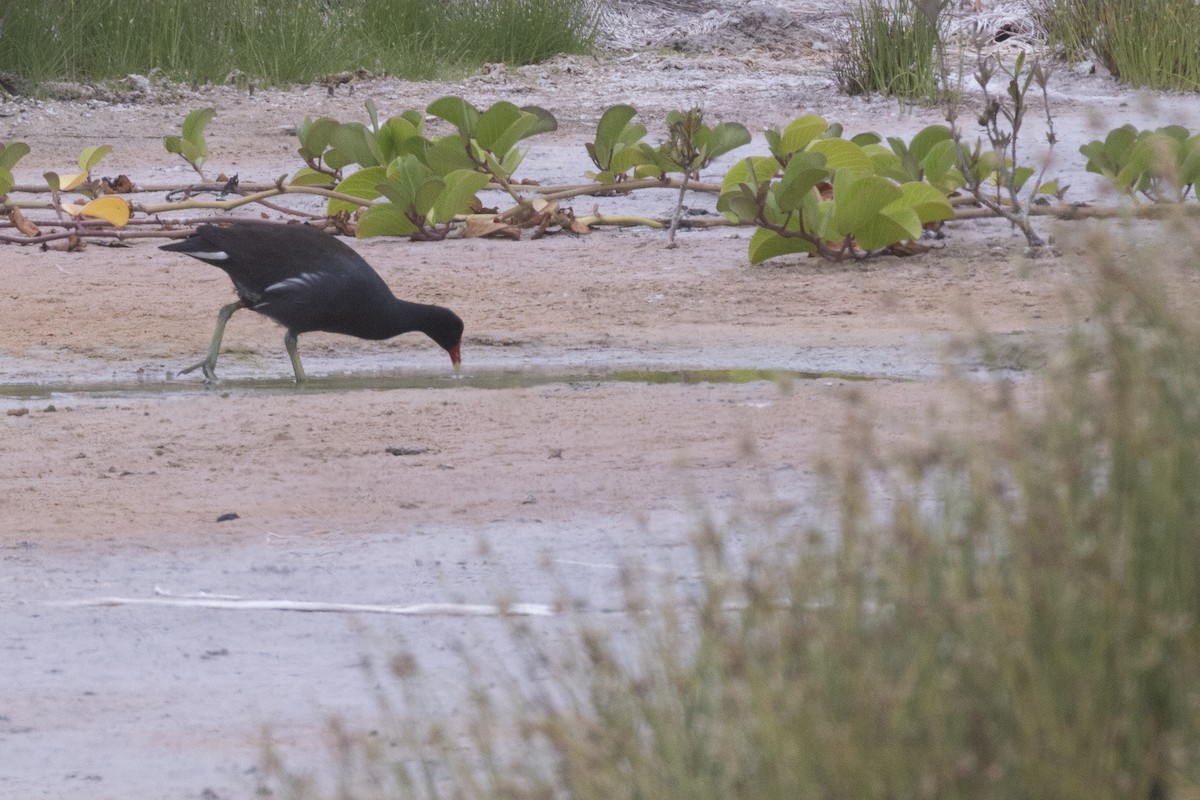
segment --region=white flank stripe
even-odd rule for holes
[[[320,273],[305,272],[298,276],[292,277],[275,283],[267,287],[264,291],[264,293],[294,289],[311,288],[320,284],[322,277]]]
[[[222,251],[200,252],[189,252],[188,255],[198,259],[209,261],[221,261],[226,260],[229,258],[228,254]]]

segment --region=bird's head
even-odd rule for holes
[[[433,330],[429,335],[433,338],[435,342],[448,352],[453,365],[457,372],[461,367],[461,344],[464,325],[462,321],[454,312],[444,308],[437,308],[437,314],[438,318]]]

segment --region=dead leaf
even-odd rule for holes
[[[104,194],[129,194],[134,192],[135,188],[131,180],[124,174],[120,174],[114,180],[107,177],[102,178],[100,184],[100,192]]]
[[[484,207],[478,197],[473,197],[471,203],[471,213],[476,214],[483,214],[494,215],[499,213],[499,209],[496,207]]]
[[[72,235],[67,239],[58,241],[51,243],[43,243],[41,249],[44,251],[52,250],[62,252],[74,252],[81,251],[86,246],[86,242],[80,237],[76,235]]]
[[[480,238],[493,235],[505,236],[515,241],[521,239],[521,231],[519,226],[502,223],[491,220],[472,219],[467,219],[464,230],[464,238]]]
[[[19,208],[13,206],[8,213],[8,218],[21,234],[31,237],[39,236],[41,232],[39,228],[25,217]]]
[[[895,243],[887,249],[890,254],[902,257],[922,254],[927,252],[932,249],[930,246],[911,241]]]
[[[342,210],[329,217],[330,222],[337,231],[343,235],[352,238],[356,236],[356,225],[351,219],[348,211]]]

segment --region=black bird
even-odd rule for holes
[[[284,341],[298,384],[306,378],[297,350],[297,336],[312,331],[339,333],[377,341],[412,331],[422,331],[448,352],[455,369],[459,369],[463,321],[453,312],[441,306],[414,303],[397,299],[382,278],[357,252],[339,240],[309,225],[288,225],[256,221],[239,221],[227,226],[201,225],[193,236],[161,246],[162,250],[183,253],[224,270],[233,282],[239,300],[221,308],[207,357],[178,374],[202,368],[207,381],[216,381],[215,369],[225,325],[234,312],[245,307],[274,319],[286,329]]]

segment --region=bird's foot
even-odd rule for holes
[[[181,376],[192,372],[198,369],[202,369],[206,383],[215,383],[217,379],[215,372],[215,366],[210,359],[207,358],[178,372],[176,376]]]

